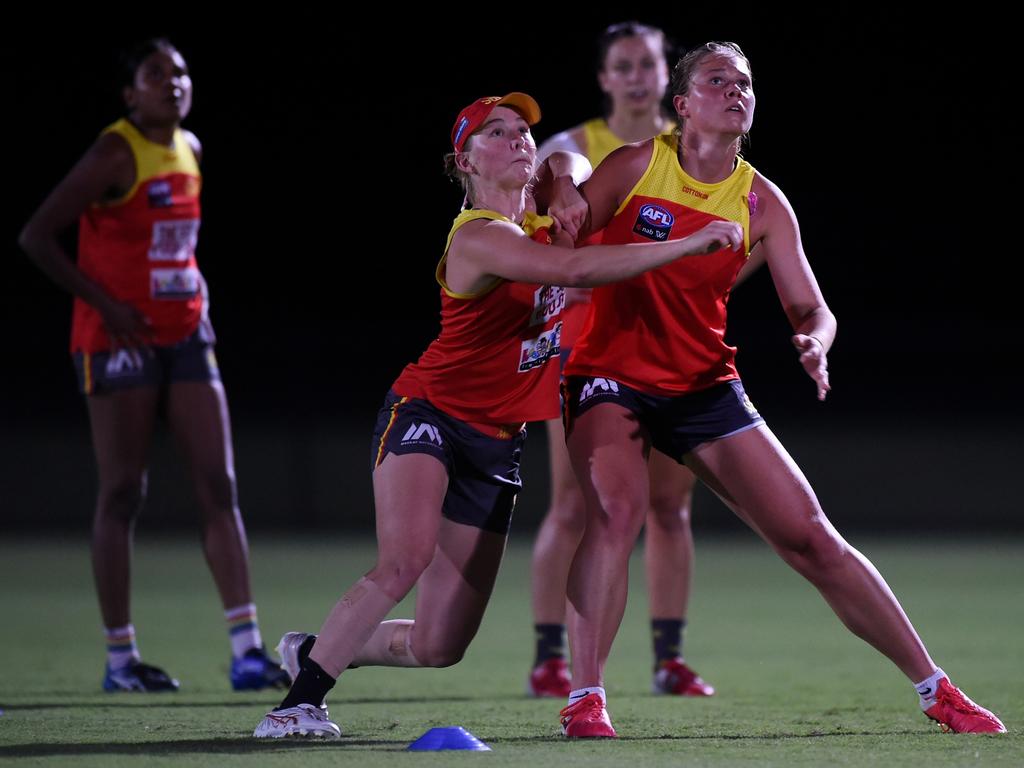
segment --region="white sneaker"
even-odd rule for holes
[[[298,677],[301,666],[298,656],[299,648],[311,634],[303,632],[287,632],[281,638],[276,648],[277,653],[281,661],[281,668],[285,670],[293,681]]]
[[[340,738],[341,731],[338,725],[330,720],[326,709],[305,703],[290,708],[270,711],[252,733],[255,738],[282,738],[292,736],[332,739]]]

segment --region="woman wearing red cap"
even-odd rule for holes
[[[280,706],[266,715],[253,734],[258,738],[297,735],[336,737],[341,733],[321,705],[328,690],[348,666],[444,667],[458,662],[477,630],[498,572],[519,482],[519,461],[527,421],[551,419],[558,413],[557,368],[564,292],[559,285],[593,286],[633,276],[681,257],[742,245],[742,230],[733,222],[715,222],[686,239],[669,243],[566,249],[549,246],[572,242],[549,217],[536,215],[529,192],[537,151],[529,129],[541,116],[535,100],[523,93],[503,96],[479,99],[460,112],[451,132],[453,151],[447,158],[449,170],[465,187],[467,206],[455,220],[435,275],[441,288],[441,333],[417,362],[406,367],[392,387],[379,414],[371,454],[379,552],[376,565],[337,602],[317,636],[288,632],[278,649],[296,682]],[[418,582],[416,620],[382,620]],[[544,169],[562,189],[572,184],[570,157],[559,154]]]
[[[870,562],[842,538],[824,515],[807,480],[761,418],[744,391],[734,364],[735,349],[724,344],[726,299],[751,247],[761,244],[782,304],[794,329],[792,343],[821,400],[830,391],[826,355],[835,337],[836,321],[823,298],[803,251],[796,217],[782,192],[738,155],[740,143],[751,126],[755,103],[749,62],[735,43],[709,43],[688,53],[674,68],[671,87],[681,133],[621,148],[609,156],[582,188],[590,210],[581,234],[603,228],[605,243],[667,242],[716,220],[742,223],[745,247],[672,264],[594,291],[594,309],[566,367],[568,449],[587,504],[587,526],[570,572],[568,593],[577,615],[569,627],[574,689],[562,714],[563,731],[572,738],[615,737],[605,705],[604,669],[625,605],[628,559],[648,506],[646,457],[651,446],[686,464],[791,565],[814,585],[849,629],[883,653],[914,683],[926,716],[955,731],[1004,732],[1001,721],[966,698],[934,663],[892,592]]]

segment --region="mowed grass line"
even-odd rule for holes
[[[450,765],[482,759],[493,765],[680,765],[695,766],[1024,765],[1022,666],[1024,660],[1023,541],[853,541],[880,566],[937,660],[972,697],[1003,715],[1011,734],[992,738],[940,734],[919,712],[914,695],[900,673],[841,626],[817,594],[754,539],[698,541],[698,563],[686,642],[687,658],[721,693],[705,701],[650,696],[650,652],[641,558],[634,558],[630,602],[606,676],[611,715],[622,738],[614,743],[567,743],[558,738],[557,712],[562,702],[528,700],[522,694],[533,646],[528,597],[529,541],[513,541],[481,632],[463,662],[447,670],[356,670],[345,675],[328,701],[346,736],[334,744],[257,743],[247,736],[278,693],[234,694],[227,684],[228,649],[221,611],[197,542],[157,540],[142,533],[136,554],[134,617],[144,658],[164,666],[182,681],[181,693],[163,696],[109,695],[99,692],[104,653],[85,540],[17,540],[0,543],[0,710],[0,762],[21,765],[253,765]],[[269,646],[287,629],[316,629],[337,596],[373,562],[373,544],[365,540],[256,538],[252,543],[254,580],[263,631]],[[462,725],[493,747],[491,753],[406,753],[406,745],[432,726]],[[410,599],[394,615],[411,615]]]

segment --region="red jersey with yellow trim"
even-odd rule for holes
[[[606,119],[602,117],[588,120],[581,126],[584,133],[587,158],[594,169],[612,152],[621,147],[626,143],[610,129]],[[571,350],[586,324],[590,310],[590,302],[571,304],[567,309],[563,322],[563,349]],[[576,245],[578,247],[603,243],[603,231],[598,231]],[[675,129],[675,123],[669,120],[661,134],[671,134]]]
[[[628,280],[593,289],[593,310],[566,366],[565,375],[607,377],[647,394],[673,396],[702,389],[739,377],[734,364],[735,348],[725,344],[726,304],[734,280],[749,255],[749,224],[754,168],[740,157],[731,176],[715,184],[700,183],[682,170],[677,158],[677,136],[661,134],[653,139],[652,157],[647,169],[603,231],[604,244],[656,242],[682,238],[717,220],[739,222],[745,231],[743,252],[723,249],[712,254],[684,258]]]
[[[516,282],[499,279],[477,294],[456,294],[449,289],[444,278],[447,253],[456,232],[466,223],[479,219],[511,221],[499,213],[488,210],[464,210],[455,220],[435,276],[441,286],[441,332],[416,363],[408,365],[391,387],[397,395],[425,399],[449,415],[472,424],[495,425],[518,425],[524,422],[556,418],[559,412],[558,393],[561,314],[566,300],[563,288]],[[540,243],[551,243],[548,231],[553,219],[527,212],[521,226],[527,235]],[[557,362],[550,366],[548,362],[553,357]]]
[[[103,131],[116,133],[128,143],[135,158],[136,182],[118,201],[95,204],[80,216],[78,268],[117,300],[133,305],[150,321],[156,345],[171,345],[186,338],[198,327],[204,308],[204,283],[196,263],[195,250],[200,222],[199,194],[202,180],[195,156],[182,130],[175,130],[173,146],[163,146],[150,141],[127,119],[121,119]],[[71,351],[94,353],[111,348],[99,311],[76,297],[73,309]]]

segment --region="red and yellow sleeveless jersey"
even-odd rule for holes
[[[594,169],[613,151],[624,145],[624,141],[610,129],[606,119],[602,117],[589,120],[582,125],[586,149],[586,156]],[[590,310],[590,303],[576,303],[569,307],[563,322],[563,349],[572,349],[587,321]],[[578,244],[579,246],[601,244],[603,232],[596,232]],[[669,123],[660,135],[670,135],[675,129],[673,123]]]
[[[182,131],[175,130],[173,146],[163,146],[149,141],[127,119],[121,119],[103,131],[119,134],[128,144],[135,159],[136,181],[130,190],[117,201],[93,204],[80,218],[78,268],[117,300],[133,305],[150,321],[156,345],[169,345],[185,339],[197,328],[202,315],[205,291],[194,253],[200,224],[200,197],[201,177],[194,153]],[[97,352],[111,347],[99,311],[77,297],[73,306],[71,351]]]
[[[447,254],[456,231],[468,222],[480,219],[511,221],[497,212],[486,210],[465,210],[455,219],[435,275],[441,287],[441,332],[416,363],[408,365],[391,387],[397,395],[425,399],[448,414],[473,425],[519,425],[525,422],[555,418],[559,414],[558,392],[561,313],[565,303],[565,292],[559,287],[513,282],[498,278],[484,290],[474,294],[459,294],[450,290],[444,278]],[[537,242],[550,243],[548,228],[553,220],[527,212],[521,226],[525,233]],[[548,362],[553,356],[557,362],[550,366]]]
[[[739,377],[734,364],[735,348],[725,344],[726,304],[735,278],[748,257],[751,186],[756,171],[740,157],[731,176],[715,184],[700,183],[682,170],[677,158],[677,136],[661,135],[653,139],[653,155],[647,168],[603,232],[603,242],[612,244],[654,242],[683,238],[715,220],[740,222],[745,232],[742,253],[724,249],[714,253],[681,259],[632,279],[594,289],[591,314],[567,364],[565,375],[609,377],[641,392],[668,397],[699,390]]]

